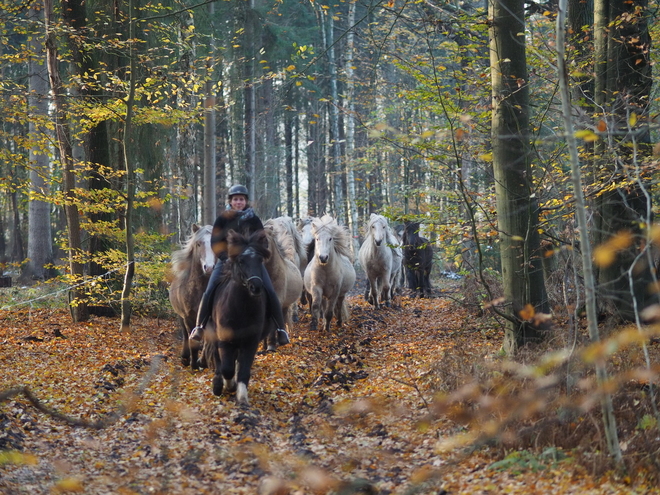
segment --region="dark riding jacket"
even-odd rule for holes
[[[227,239],[229,231],[233,230],[247,237],[258,230],[263,230],[264,226],[262,222],[250,206],[243,211],[227,210],[221,213],[214,222],[211,240],[211,245],[214,252],[218,258],[223,261],[227,259]]]

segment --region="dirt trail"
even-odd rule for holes
[[[457,384],[452,380],[496,355],[502,340],[497,328],[484,328],[439,290],[438,297],[423,300],[403,298],[400,307],[374,311],[357,296],[351,297],[352,315],[346,328],[331,335],[309,332],[307,315],[294,328],[291,345],[257,358],[249,391],[251,404],[247,409],[236,406],[232,398],[212,396],[210,371],[190,372],[178,363],[179,341],[173,336],[174,322],[136,319],[132,334],[119,333],[117,320],[98,318],[87,324],[70,325],[65,314],[56,312],[0,314],[0,367],[11,371],[0,378],[0,391],[17,385],[28,386],[39,398],[48,399],[47,405],[72,416],[95,420],[117,409],[120,403],[130,411],[109,427],[99,431],[71,427],[38,412],[22,398],[0,404],[0,450],[9,449],[28,454],[0,464],[0,493],[175,494],[289,494],[336,493],[390,494],[493,493],[543,493],[563,487],[561,493],[626,493],[622,488],[595,481],[577,469],[549,470],[521,476],[486,469],[497,453],[486,448],[470,455],[437,453],[437,443],[464,428],[445,419],[429,421],[428,408],[435,392]],[[66,338],[55,337],[54,327]]]

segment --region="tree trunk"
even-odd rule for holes
[[[43,280],[47,278],[47,272],[45,265],[53,263],[50,207],[50,203],[44,200],[49,194],[49,189],[45,178],[50,176],[48,156],[37,146],[30,149],[30,197],[28,211],[28,238],[27,253],[28,261],[23,270],[21,276],[22,280]],[[44,117],[48,115],[48,78],[47,69],[43,63],[45,57],[43,37],[34,34],[29,41],[31,53],[42,55],[41,61],[32,56],[28,62],[30,94],[27,100],[32,113]],[[29,120],[29,133],[33,140],[42,140],[48,132],[36,125],[33,118]],[[43,9],[33,6],[30,15],[36,20],[43,21]]]
[[[246,2],[244,22],[245,20],[245,57],[243,62],[244,106],[245,166],[245,184],[248,190],[250,199],[254,202],[256,198],[256,146],[257,142],[256,133],[256,100],[254,74],[255,74],[255,39],[256,33],[254,16],[257,14],[254,11],[254,0],[250,0]]]
[[[492,126],[493,164],[495,179],[503,286],[507,307],[505,314],[508,324],[505,333],[504,350],[513,355],[524,344],[543,339],[543,332],[528,321],[529,316],[523,316],[521,312],[526,309],[525,314],[529,315],[528,304],[536,311],[549,312],[539,251],[538,222],[538,206],[532,194],[532,171],[530,165],[528,86],[525,43],[524,0],[489,0],[492,95]]]
[[[213,18],[214,16],[214,4],[209,2],[208,9],[209,17],[211,21],[209,48],[210,52],[207,58],[207,78],[205,90],[206,96],[204,102],[204,172],[203,197],[202,220],[204,224],[213,224],[217,216],[216,181],[216,143],[215,136],[216,120],[215,110],[216,100],[213,87],[213,68],[211,61],[215,55],[215,41],[213,36],[214,30]]]
[[[583,191],[578,149],[574,129],[571,106],[571,98],[568,83],[569,78],[565,57],[565,15],[567,0],[559,0],[559,10],[557,20],[558,77],[562,104],[562,113],[566,138],[570,154],[572,182],[576,204],[576,217],[579,230],[582,255],[584,282],[586,298],[587,319],[591,341],[595,343],[600,341],[596,303],[595,279],[592,268],[592,252],[589,240],[585,198]],[[622,461],[622,453],[619,445],[616,421],[614,414],[611,394],[604,391],[601,401],[604,427],[609,453],[619,465]],[[600,360],[596,360],[596,372],[599,385],[604,387],[608,379],[606,365]]]
[[[59,71],[55,35],[52,30],[53,18],[53,5],[52,0],[44,0],[46,39],[46,53],[48,72],[52,95],[55,118],[55,125],[63,176],[63,186],[66,202],[64,207],[67,219],[68,233],[69,267],[74,284],[80,284],[84,277],[83,265],[79,259],[82,248],[80,225],[80,220],[75,191],[75,174],[72,156],[71,139],[65,112],[64,94]],[[86,321],[89,316],[87,308],[87,304],[83,298],[83,292],[76,285],[70,291],[70,302],[71,314],[74,322]]]
[[[133,10],[133,0],[129,0],[128,6],[129,20],[129,57],[130,63],[129,92],[126,104],[126,111],[122,141],[125,171],[126,193],[125,228],[126,258],[126,269],[121,297],[121,331],[130,331],[131,311],[130,295],[135,271],[135,244],[133,232],[133,217],[135,190],[135,173],[129,148],[132,129],[133,106],[135,98],[135,75],[136,71],[135,34],[135,22]]]
[[[653,279],[650,265],[644,261],[634,266],[638,253],[646,246],[642,226],[651,223],[651,206],[646,179],[638,180],[641,159],[651,155],[648,119],[651,82],[650,40],[647,21],[648,7],[646,0],[595,0],[595,94],[597,113],[594,117],[599,127],[607,126],[607,133],[613,133],[596,142],[596,169],[603,169],[603,174],[596,179],[603,186],[625,184],[625,186],[609,189],[598,196],[595,243],[601,245],[622,234],[630,235],[631,241],[627,248],[616,250],[614,262],[599,267],[598,278],[600,293],[599,300],[602,312],[616,315],[625,320],[635,319],[635,311],[657,301],[657,295],[647,290]],[[629,280],[628,272],[636,274],[633,280]]]
[[[286,109],[284,117],[285,149],[285,164],[286,200],[286,214],[291,217],[294,217],[294,178],[293,171],[294,149],[293,150],[294,142],[293,136],[294,128],[294,120],[295,116],[293,112]]]
[[[358,213],[356,201],[355,170],[354,172],[355,150],[355,107],[354,96],[355,92],[354,59],[355,46],[354,41],[354,27],[355,21],[356,1],[349,2],[349,9],[347,22],[349,29],[347,34],[345,71],[346,77],[346,106],[347,110],[346,121],[346,164],[347,190],[349,213],[349,225],[354,242],[354,249],[357,254],[359,248],[358,235],[359,231],[358,218]]]
[[[337,74],[336,51],[336,45],[334,41],[334,16],[332,12],[327,15],[328,21],[327,32],[328,54],[328,64],[330,72],[330,97],[328,115],[329,113],[330,131],[331,159],[330,173],[332,178],[334,197],[332,203],[334,207],[334,213],[339,222],[346,224],[347,220],[344,203],[343,186],[343,169],[341,161],[340,135],[339,132],[339,103]]]

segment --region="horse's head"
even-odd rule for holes
[[[200,226],[193,224],[192,229],[192,235],[189,241],[189,248],[192,249],[192,256],[195,263],[199,263],[200,268],[203,274],[210,275],[216,262],[216,258],[211,246],[211,235],[212,229],[210,225]]]
[[[420,222],[405,222],[404,226],[403,237],[403,243],[407,245],[415,245],[419,237]]]
[[[314,219],[313,217],[307,217],[298,221],[297,227],[299,231],[304,245],[307,246],[311,243],[313,239],[312,226]]]
[[[268,248],[268,243],[266,235],[264,231],[260,230],[254,233],[248,238],[230,229],[228,236],[228,254],[231,262],[232,276],[238,281],[244,285],[252,295],[256,295],[260,294],[263,288],[262,269],[264,260],[267,260],[271,254]]]
[[[384,240],[387,242],[388,224],[386,218],[380,215],[373,213],[372,212],[368,226],[368,230],[367,235],[371,235],[372,238],[376,246],[380,246]]]
[[[321,218],[315,220],[312,224],[312,233],[315,245],[315,249],[316,255],[320,264],[323,265],[327,264],[330,259],[330,255],[334,249],[334,235],[335,229],[333,228],[336,222],[333,218],[328,215],[325,215]]]

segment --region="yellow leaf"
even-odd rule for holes
[[[634,113],[632,113],[629,118],[628,123],[629,121],[629,126],[632,127],[637,123],[637,115]]]
[[[428,465],[424,465],[413,473],[411,477],[411,482],[414,484],[419,484],[429,480],[429,479],[433,477],[435,473],[433,468]]]
[[[84,487],[81,480],[77,478],[73,477],[67,477],[57,482],[54,488],[55,493],[78,492],[84,492]]]
[[[594,262],[597,266],[601,267],[605,267],[609,266],[614,262],[616,253],[613,249],[606,245],[603,245],[596,247],[593,254]]]
[[[593,142],[599,139],[598,135],[591,131],[586,129],[584,130],[579,130],[574,133],[575,137],[583,139],[586,142]]]
[[[37,458],[33,455],[29,454],[25,454],[17,451],[11,451],[0,451],[0,466],[7,464],[22,465],[36,465],[38,462]]]
[[[519,313],[520,318],[523,320],[530,320],[534,317],[535,313],[535,310],[533,305],[528,303],[525,306]]]

